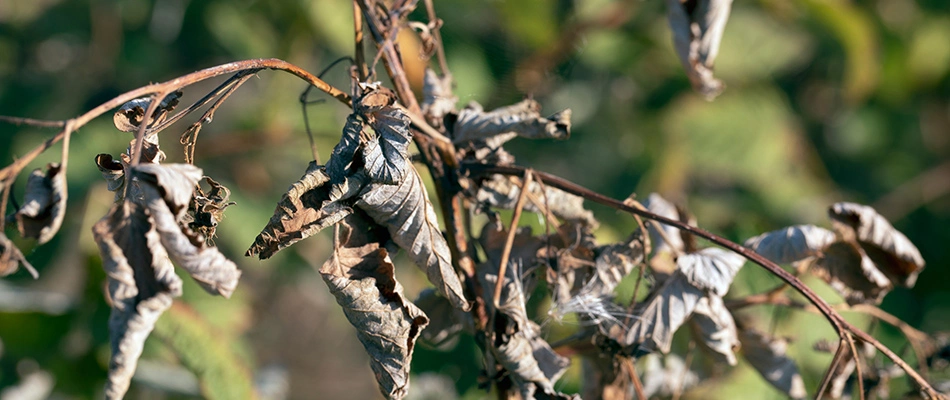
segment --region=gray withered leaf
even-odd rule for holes
[[[451,262],[451,256],[448,245],[439,228],[436,215],[420,176],[412,166],[408,165],[406,169],[407,177],[397,185],[373,183],[365,187],[359,196],[356,206],[363,210],[377,223],[387,228],[397,244],[408,252],[414,263],[425,271],[430,282],[456,307],[466,310],[471,306],[464,296],[461,284]]]
[[[894,284],[906,287],[911,287],[915,284],[917,277],[924,267],[925,263],[918,249],[905,235],[895,229],[884,217],[880,215],[871,207],[853,203],[840,202],[833,205],[829,210],[829,216],[835,224],[836,231],[840,229],[842,225],[848,226],[856,232],[858,242],[875,264]]]
[[[21,264],[29,272],[34,279],[38,278],[38,273],[32,265],[27,261],[22,253],[10,239],[0,230],[0,277],[9,275],[15,272]]]
[[[532,180],[528,185],[529,193],[545,205],[551,213],[563,220],[581,222],[595,229],[600,225],[591,211],[584,208],[582,197],[571,194],[550,186],[543,186]],[[505,176],[496,174],[481,183],[475,196],[477,201],[495,207],[505,209],[514,209],[521,190],[521,185],[514,183]],[[540,209],[532,201],[526,201],[524,205],[524,209],[531,212],[540,213]]]
[[[671,252],[673,248],[679,251],[683,251],[685,246],[677,228],[660,223],[658,223],[662,228],[665,237],[669,239],[671,243],[668,243],[664,238],[657,230],[656,224],[652,223],[647,224],[647,228],[650,233],[650,240],[653,245],[654,253]],[[660,195],[656,193],[651,193],[646,200],[642,202],[643,206],[655,214],[674,220],[680,220],[678,211],[676,207]]]
[[[547,118],[540,116],[541,105],[532,99],[526,99],[518,103],[487,112],[478,103],[472,102],[459,111],[454,125],[450,127],[454,143],[458,144],[478,140],[485,141],[492,148],[496,148],[517,136],[533,139],[545,138],[566,139],[570,136],[571,120],[571,109],[565,109]]]
[[[666,398],[686,390],[700,383],[698,375],[688,367],[683,359],[675,354],[663,355],[652,354],[644,357],[644,365],[641,369],[644,395],[649,399],[655,396]]]
[[[102,153],[95,156],[95,162],[102,176],[106,181],[108,190],[116,193],[116,200],[119,200],[121,194],[124,190],[126,180],[125,177],[125,167],[120,161],[116,160],[109,154]]]
[[[420,343],[442,350],[447,350],[455,347],[459,337],[459,333],[466,329],[472,331],[474,327],[471,315],[456,308],[444,297],[435,290],[430,288],[422,291],[413,303],[427,315],[436,316],[425,329],[421,332]]]
[[[682,64],[695,90],[699,92],[707,100],[711,100],[722,92],[724,85],[713,76],[713,65],[718,52],[720,43],[730,12],[732,0],[700,0],[685,2],[678,0],[667,0],[668,14],[669,23],[673,34],[674,46]]]
[[[342,182],[348,174],[350,165],[352,162],[361,142],[361,133],[363,130],[363,122],[356,114],[350,114],[347,119],[342,132],[341,139],[332,151],[326,166],[326,173],[330,178],[332,183],[338,183]]]
[[[337,223],[352,212],[352,208],[340,202],[331,201],[331,192],[330,178],[325,170],[314,162],[311,162],[303,176],[289,188],[278,203],[272,217],[247,251],[246,256],[258,255],[260,259],[267,259],[278,251],[312,235],[327,227]]]
[[[206,241],[211,244],[216,234],[216,227],[224,217],[224,213],[227,208],[237,203],[230,200],[230,190],[207,175],[202,179],[209,184],[210,188],[207,193],[199,186],[189,206],[188,212],[185,217],[185,221],[192,230],[198,234],[206,238]]]
[[[145,341],[159,316],[171,306],[173,298],[181,294],[181,282],[175,273],[152,219],[142,206],[127,200],[113,206],[107,215],[93,226],[93,233],[103,258],[103,266],[107,273],[109,294],[112,301],[112,310],[109,321],[110,341],[112,352],[106,389],[106,399],[121,399],[127,390]]]
[[[784,264],[796,262],[820,255],[825,247],[837,240],[835,234],[829,230],[812,225],[796,225],[766,233],[747,239],[744,244],[764,257],[776,263]]]
[[[724,363],[733,366],[737,363],[735,352],[740,346],[736,324],[731,314],[720,296],[711,295],[701,298],[695,309],[689,322],[692,331],[699,342],[704,348],[708,349],[717,363]]]
[[[637,231],[625,242],[602,246],[595,249],[595,265],[588,286],[595,286],[600,296],[610,295],[619,284],[621,280],[629,274],[644,260],[644,250],[640,238],[641,232]]]
[[[385,184],[396,185],[403,181],[408,176],[409,162],[408,148],[412,141],[412,137],[409,127],[410,121],[405,112],[397,107],[389,106],[377,112],[371,120],[371,124],[376,133],[375,137],[370,138],[363,148],[363,152],[366,174],[372,181]]]
[[[151,97],[143,97],[131,100],[122,105],[115,113],[113,117],[113,121],[116,128],[124,132],[136,132],[140,125],[145,119],[145,114],[151,102]],[[148,126],[152,126],[165,120],[168,115],[179,103],[182,91],[175,91],[164,98],[154,112],[153,116],[148,123]]]
[[[39,244],[47,243],[58,231],[65,215],[67,197],[66,178],[66,172],[61,164],[50,163],[45,172],[39,169],[34,170],[28,178],[24,203],[15,215],[19,231],[23,237],[36,238]]]
[[[879,304],[883,298],[893,287],[891,282],[878,268],[862,247],[853,241],[837,241],[823,249],[823,256],[819,258],[808,271],[821,278],[840,294],[849,304],[868,303]]]
[[[409,386],[409,376],[412,353],[418,335],[430,322],[424,313],[405,298],[402,287],[394,277],[394,267],[387,251],[381,244],[388,240],[388,233],[359,214],[352,214],[340,223],[339,235],[334,239],[337,244],[331,257],[320,269],[320,273],[350,322],[356,328],[358,337],[370,357],[372,367],[382,394],[388,399],[401,399],[407,394]]]
[[[453,93],[452,86],[453,86],[452,75],[447,75],[441,76],[428,67],[425,71],[423,86],[423,101],[421,105],[423,112],[427,119],[435,128],[439,128],[443,126],[443,118],[454,110],[458,99]]]
[[[141,189],[143,196],[142,202],[147,209],[161,240],[170,258],[189,273],[195,281],[209,293],[230,297],[237,285],[241,272],[234,263],[222,254],[216,247],[208,246],[204,240],[188,228],[183,218],[194,193],[196,185],[203,175],[201,169],[188,164],[173,164],[169,165],[145,164],[132,168],[131,174]]]
[[[706,248],[698,252],[680,256],[677,260],[677,265],[680,271],[686,276],[690,283],[717,296],[725,296],[737,272],[743,266],[745,259],[741,255],[719,248]]]
[[[639,304],[632,314],[640,316],[634,320],[622,341],[628,352],[635,355],[650,353],[659,350],[664,353],[668,353],[671,347],[673,335],[690,317],[700,301],[706,295],[705,291],[691,284],[688,278],[680,271],[675,271],[663,284],[652,291],[646,300]]]
[[[794,361],[787,356],[788,340],[772,337],[751,328],[746,328],[739,331],[739,339],[742,345],[742,355],[768,382],[788,396],[795,399],[805,398],[807,394],[802,377]]]

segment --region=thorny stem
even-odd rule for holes
[[[501,255],[499,268],[493,296],[493,304],[497,310],[500,304],[501,291],[506,275],[506,270],[514,240],[517,232],[517,226],[520,220],[526,197],[532,177],[532,171],[530,169],[525,170],[521,188],[514,210],[511,222],[504,247]],[[515,278],[520,280],[520,277]]]
[[[877,340],[848,322],[824,300],[797,278],[773,262],[753,251],[703,229],[626,205],[621,202],[590,190],[559,177],[535,170],[536,179],[541,180],[552,186],[600,204],[664,223],[706,239],[736,253],[761,266],[787,283],[806,298],[831,324],[841,338],[846,341],[853,340],[851,336],[871,344],[906,372],[916,382],[927,397],[935,398],[939,396],[932,386],[909,365],[896,354]],[[461,168],[462,172],[477,176],[493,174],[522,175],[527,168],[516,166],[506,166],[472,163],[462,163]]]

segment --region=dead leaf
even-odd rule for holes
[[[676,354],[662,355],[652,354],[644,357],[643,365],[640,369],[642,373],[642,379],[644,394],[649,398],[656,396],[663,398],[668,398],[676,393],[680,393],[700,383],[698,375],[687,367],[685,361]]]
[[[95,159],[97,166],[103,177],[106,181],[108,190],[116,193],[115,200],[118,201],[124,191],[125,183],[125,167],[122,162],[116,160],[109,154],[98,154]]]
[[[543,191],[541,185],[533,181],[528,184],[529,193],[545,205],[552,214],[566,221],[579,222],[586,224],[595,230],[599,225],[592,212],[584,208],[584,199],[580,197],[546,185]],[[481,183],[475,196],[476,200],[484,204],[503,209],[514,209],[521,191],[520,186],[513,183],[506,177],[496,174]],[[524,210],[536,213],[542,212],[532,201],[524,202]]]
[[[183,217],[192,198],[197,182],[202,176],[202,170],[189,164],[176,164],[168,165],[146,164],[132,168],[132,175],[140,186],[144,197],[143,202],[161,239],[162,244],[173,261],[184,269],[209,293],[230,297],[237,285],[241,272],[233,262],[228,259],[215,247],[207,246],[204,239],[194,234],[185,224]]]
[[[446,75],[440,76],[428,67],[425,71],[423,86],[423,101],[421,105],[424,114],[430,124],[437,129],[444,126],[443,120],[445,116],[454,111],[458,99],[453,93],[452,87],[453,83],[451,75]]]
[[[750,248],[769,260],[781,264],[785,264],[797,262],[813,257],[820,256],[825,248],[837,239],[834,233],[826,229],[811,225],[797,225],[770,232],[750,238],[744,242],[744,246]]]
[[[737,364],[735,353],[740,346],[736,325],[731,314],[725,305],[721,297],[712,295],[701,298],[696,306],[689,321],[694,336],[702,346],[708,349],[717,363],[725,363],[733,367]]]
[[[852,203],[835,203],[829,210],[829,215],[838,231],[845,225],[856,231],[858,242],[877,267],[895,284],[907,287],[913,287],[919,274],[923,270],[925,263],[919,251],[905,235],[898,231],[882,216],[871,207]]]
[[[678,0],[667,0],[669,22],[673,35],[674,47],[695,90],[699,92],[706,100],[712,100],[722,92],[724,85],[713,76],[713,65],[718,52],[720,43],[730,12],[732,0],[700,0],[685,2]]]
[[[469,302],[465,299],[459,279],[452,265],[450,251],[438,225],[438,221],[420,176],[410,164],[406,169],[407,177],[399,185],[390,185],[375,183],[368,185],[360,194],[356,206],[364,210],[377,223],[386,227],[397,244],[409,253],[410,258],[425,271],[430,282],[456,307],[466,310],[470,307]]]
[[[397,185],[405,179],[409,168],[408,148],[412,140],[412,135],[409,129],[410,122],[408,116],[401,109],[394,107],[385,107],[373,116],[371,124],[376,133],[375,137],[371,137],[363,147],[364,167],[368,177],[375,182],[392,185]]]
[[[632,272],[644,260],[644,252],[640,238],[641,233],[637,232],[624,243],[619,243],[595,248],[595,265],[587,285],[594,285],[599,295],[610,295],[619,284],[621,280]]]
[[[353,211],[349,205],[331,200],[329,177],[322,167],[311,161],[305,174],[289,188],[278,203],[273,216],[246,252],[246,256],[258,255],[260,259],[267,259],[277,252],[340,221]]]
[[[479,103],[472,102],[459,111],[454,124],[451,128],[453,142],[457,144],[478,140],[485,141],[489,148],[497,148],[509,140],[519,136],[531,139],[547,138],[560,139],[567,139],[570,135],[571,121],[570,123],[571,109],[566,109],[547,118],[540,117],[540,104],[533,100],[527,99],[513,105],[485,112]]]
[[[38,273],[32,265],[27,261],[22,253],[10,239],[0,230],[0,277],[6,276],[15,272],[21,264],[35,280],[39,277]]]
[[[739,339],[742,344],[742,353],[744,357],[769,383],[789,397],[796,399],[806,398],[807,394],[802,377],[794,361],[786,355],[788,342],[784,339],[771,337],[753,329],[740,329],[739,334]]]
[[[893,287],[891,282],[878,268],[859,245],[853,242],[846,242],[840,241],[831,244],[823,250],[823,256],[817,260],[808,271],[821,278],[839,293],[850,304],[866,303],[879,304],[883,298]]]
[[[677,266],[690,282],[697,287],[708,291],[717,296],[725,296],[737,272],[745,264],[745,258],[738,254],[719,248],[707,248],[695,253],[683,255],[677,259]]]
[[[204,179],[210,186],[209,192],[205,194],[204,190],[199,186],[196,191],[189,206],[188,212],[185,217],[185,221],[190,229],[205,238],[207,243],[211,245],[218,224],[223,219],[225,210],[236,203],[229,200],[230,196],[230,190],[206,175]]]
[[[171,306],[173,298],[181,295],[181,282],[174,270],[151,218],[144,207],[127,200],[113,206],[109,213],[93,227],[93,233],[103,258],[103,266],[107,273],[109,293],[113,307],[109,322],[110,340],[112,355],[110,360],[109,377],[106,387],[106,399],[120,399],[125,395],[145,341],[159,316]]]
[[[467,328],[471,331],[475,331],[470,315],[456,308],[444,297],[435,290],[430,288],[422,291],[414,302],[426,315],[436,316],[421,334],[420,342],[436,349],[443,350],[454,348],[459,338],[459,333]]]
[[[660,223],[649,223],[646,228],[650,233],[650,240],[653,245],[653,253],[674,252],[674,249],[679,252],[685,251],[685,247],[678,229],[672,226]],[[671,203],[657,193],[651,193],[648,197],[642,204],[646,209],[655,214],[674,220],[680,220],[680,216],[676,206]],[[665,237],[669,239],[670,243],[667,242],[657,229],[657,224],[661,226]]]
[[[57,163],[47,164],[47,169],[45,173],[39,169],[33,171],[27,181],[24,204],[15,214],[19,231],[23,237],[36,238],[39,244],[43,244],[49,241],[57,233],[61,226],[65,215],[67,197],[66,178],[66,171]]]
[[[416,339],[429,322],[425,314],[405,298],[402,287],[394,278],[394,267],[386,249],[380,245],[388,239],[386,234],[358,214],[348,216],[341,224],[339,234],[335,239],[337,245],[329,260],[321,267],[320,273],[341,306],[347,318],[357,331],[357,335],[371,359],[371,365],[383,395],[390,399],[401,399],[407,394],[409,386],[409,375],[412,353]]]
[[[704,291],[690,283],[689,279],[681,271],[677,271],[660,286],[651,292],[647,299],[640,303],[632,313],[637,317],[633,321],[621,343],[627,349],[626,354],[639,355],[650,353],[658,350],[665,354],[670,351],[673,335],[690,317],[700,301],[706,295]]]
[[[151,102],[152,97],[145,97],[132,100],[122,105],[115,113],[113,117],[113,121],[116,128],[124,132],[136,132],[143,121],[146,112]],[[148,125],[150,127],[158,124],[165,120],[167,116],[179,103],[182,91],[176,91],[166,96],[157,107]]]
[[[332,151],[326,166],[326,173],[331,179],[332,183],[341,183],[349,173],[350,166],[361,142],[361,134],[363,130],[363,123],[361,119],[354,114],[350,114],[347,118],[340,140]]]

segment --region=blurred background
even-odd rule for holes
[[[893,290],[881,307],[927,333],[950,331],[950,250],[950,14],[950,3],[942,0],[761,0],[736,2],[722,41],[715,74],[728,85],[723,95],[710,104],[694,93],[673,51],[663,1],[553,0],[436,1],[448,58],[461,106],[472,100],[494,109],[533,95],[549,114],[567,107],[574,111],[573,137],[567,141],[512,141],[508,147],[520,164],[559,175],[617,199],[656,192],[691,208],[702,227],[739,242],[760,233],[803,222],[829,227],[825,209],[837,200],[871,204],[919,247],[928,265],[915,288]],[[232,300],[209,296],[188,278],[180,301],[162,317],[147,344],[128,397],[139,399],[194,398],[205,392],[238,399],[257,389],[262,398],[380,398],[366,355],[316,270],[327,258],[331,234],[326,231],[262,262],[241,256],[271,215],[282,192],[303,173],[311,157],[298,98],[306,84],[287,74],[264,70],[231,97],[197,139],[196,164],[232,190],[233,205],[217,231],[217,243],[245,272]],[[348,0],[247,1],[219,0],[110,1],[0,0],[0,114],[54,120],[71,118],[125,91],[232,60],[276,56],[316,73],[340,57],[352,54],[352,6]],[[133,136],[117,131],[105,115],[73,134],[69,178],[69,211],[59,236],[41,248],[6,230],[41,274],[35,282],[23,271],[0,281],[0,399],[83,399],[101,397],[109,358],[104,272],[89,229],[107,210],[113,199],[92,160],[97,153],[121,154]],[[413,397],[426,393],[439,399],[487,397],[477,386],[482,359],[469,336],[447,352],[419,347],[413,360]],[[835,335],[821,317],[761,306],[747,312],[757,326],[794,339],[789,353],[801,365],[808,389],[813,392],[831,356],[811,351],[813,341]],[[687,398],[782,398],[749,367],[743,364],[685,394]],[[310,122],[323,161],[337,141],[348,109],[332,101],[310,106]],[[0,154],[7,164],[55,132],[0,123]],[[622,238],[636,227],[632,218],[591,205],[601,222],[601,243]],[[779,280],[752,266],[745,267],[730,292],[731,297],[768,290]],[[898,330],[849,314],[856,322],[916,364]],[[410,78],[418,90],[424,65],[416,36],[407,30],[400,39]],[[427,285],[423,274],[400,256],[396,273],[411,298]],[[188,119],[164,133],[161,146],[173,163],[183,159],[177,136],[194,120]],[[221,81],[186,88],[184,104],[198,99]],[[335,67],[324,78],[341,89],[348,86],[346,68]],[[558,388],[576,391],[582,379],[575,365]],[[30,169],[59,160],[58,145],[35,162]],[[841,302],[822,282],[806,281],[832,302]],[[21,199],[25,177],[20,176],[14,192]],[[894,394],[909,388],[901,379]],[[419,10],[410,19],[426,21]]]

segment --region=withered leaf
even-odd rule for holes
[[[102,153],[96,156],[95,161],[97,166],[103,177],[106,181],[108,190],[116,193],[116,200],[119,200],[121,195],[124,191],[125,183],[125,167],[122,162],[116,160],[109,154]]]
[[[438,349],[452,349],[458,341],[459,333],[468,327],[473,328],[470,315],[452,306],[446,298],[442,296],[434,289],[424,289],[413,303],[427,315],[436,316],[421,334],[419,342]]]
[[[341,306],[347,318],[357,331],[357,335],[371,359],[371,365],[383,395],[391,399],[401,399],[408,393],[410,364],[414,345],[419,333],[425,328],[429,321],[425,314],[405,298],[402,287],[394,278],[394,267],[386,249],[381,247],[381,241],[387,240],[385,232],[377,233],[380,229],[357,214],[348,216],[340,225],[340,234],[336,238],[337,245],[329,260],[320,268],[320,273]]]
[[[342,182],[348,174],[348,170],[352,161],[361,142],[361,133],[363,130],[363,123],[361,119],[354,114],[350,114],[344,126],[341,138],[332,151],[326,167],[326,173],[331,179],[332,183],[338,183]]]
[[[145,341],[159,316],[171,306],[173,298],[181,295],[181,282],[175,273],[151,218],[142,206],[127,200],[113,206],[109,213],[93,227],[93,233],[103,258],[103,265],[108,277],[108,287],[113,306],[109,324],[112,357],[110,361],[109,378],[106,387],[106,399],[120,399],[125,395]]]
[[[654,354],[644,357],[643,376],[642,381],[644,394],[649,398],[656,396],[666,398],[690,388],[700,383],[699,377],[694,371],[690,370],[683,359],[677,355],[671,354],[662,356]]]
[[[453,84],[451,75],[440,76],[428,67],[425,71],[423,86],[423,95],[422,110],[429,123],[438,128],[443,127],[443,118],[454,110],[458,99],[453,93],[452,86]]]
[[[619,284],[621,280],[629,274],[644,260],[644,250],[639,239],[640,232],[636,232],[627,242],[598,247],[595,251],[596,256],[594,269],[588,285],[595,285],[600,296],[610,295]]]
[[[176,164],[168,165],[146,164],[132,168],[132,175],[140,186],[144,197],[143,202],[151,217],[155,227],[170,258],[183,268],[209,293],[230,297],[237,285],[241,272],[233,262],[228,259],[215,247],[207,246],[204,239],[197,236],[187,227],[182,219],[192,198],[197,183],[202,177],[202,170],[189,164]]]
[[[583,207],[583,198],[546,185],[543,191],[541,185],[533,181],[528,184],[529,192],[556,216],[566,221],[581,222],[596,230],[599,224],[592,212]],[[511,209],[515,208],[520,192],[520,185],[514,184],[507,177],[495,174],[489,179],[482,182],[475,196],[477,201],[495,207],[505,209]],[[524,202],[524,209],[531,212],[540,213],[540,209],[532,201]]]
[[[6,276],[12,274],[17,270],[19,265],[22,265],[31,275],[35,280],[39,277],[38,273],[32,265],[27,261],[22,253],[10,239],[0,230],[0,277]]]
[[[115,113],[113,117],[113,121],[116,128],[124,132],[136,132],[143,121],[147,110],[151,102],[151,97],[144,97],[131,100],[122,105]],[[162,122],[167,116],[179,103],[182,91],[175,91],[164,98],[154,112],[147,126],[152,126]]]
[[[217,225],[223,220],[225,209],[237,203],[229,201],[230,195],[230,190],[210,177],[206,176],[203,178],[210,186],[210,191],[206,194],[203,189],[199,186],[189,206],[188,212],[185,218],[189,228],[198,234],[206,238],[206,242],[210,242],[215,235]]]
[[[692,284],[699,288],[704,289],[720,297],[726,294],[737,272],[743,266],[745,259],[741,255],[719,248],[707,248],[695,253],[683,255],[677,259],[677,266]]]
[[[665,236],[672,243],[667,242],[657,229],[656,224],[650,222],[646,227],[650,233],[650,240],[654,248],[654,253],[671,252],[673,248],[679,251],[683,251],[685,246],[677,228],[660,223],[657,223],[661,226]],[[646,200],[642,202],[643,206],[653,213],[674,220],[679,220],[679,213],[675,205],[674,205],[657,193],[651,193]]]
[[[49,241],[58,231],[64,219],[67,199],[66,172],[60,164],[52,163],[47,165],[46,173],[39,169],[33,171],[27,181],[24,204],[15,214],[19,231],[23,237],[36,238],[39,244],[43,244]]]
[[[673,335],[688,319],[692,314],[700,300],[705,297],[704,291],[690,283],[686,276],[680,271],[676,271],[660,286],[653,291],[644,302],[640,303],[633,313],[638,316],[631,325],[622,343],[627,348],[629,353],[636,355],[650,353],[659,350],[664,353],[668,353],[671,347]]]
[[[540,113],[541,105],[534,100],[528,99],[512,105],[487,112],[478,103],[472,102],[459,111],[454,125],[451,129],[454,143],[458,144],[478,140],[483,140],[492,148],[496,148],[517,136],[533,139],[543,138],[566,139],[570,136],[571,123],[570,119],[571,113],[570,109],[566,109],[547,118],[541,117]]]
[[[823,250],[823,256],[819,258],[809,271],[821,278],[845,298],[849,304],[866,303],[879,304],[893,286],[890,280],[884,275],[867,255],[862,247],[853,242],[839,241],[831,244]]]
[[[740,329],[739,334],[739,339],[742,345],[742,353],[744,357],[768,382],[788,396],[795,399],[805,398],[807,394],[802,377],[794,361],[786,355],[788,341],[783,339],[771,337],[753,329]]]
[[[260,259],[267,259],[278,251],[312,235],[327,227],[337,223],[352,212],[352,208],[345,204],[331,201],[329,178],[325,169],[311,161],[305,174],[289,188],[278,203],[273,216],[246,252],[246,256],[258,255]]]
[[[735,322],[732,315],[726,307],[721,297],[712,295],[701,298],[694,310],[689,322],[694,335],[702,346],[709,350],[717,363],[725,363],[732,366],[736,365],[735,351],[739,349],[740,343]]]
[[[867,254],[883,273],[895,284],[907,287],[911,287],[915,284],[917,277],[924,267],[925,263],[919,251],[905,235],[898,231],[882,216],[877,213],[873,208],[853,203],[835,203],[829,210],[829,215],[838,230],[841,224],[850,227],[856,232],[858,241]]]
[[[363,148],[363,152],[366,172],[368,177],[375,182],[393,185],[399,184],[406,178],[409,167],[408,150],[412,137],[409,127],[410,121],[405,112],[396,107],[385,107],[379,112],[375,114],[371,124],[376,133],[376,137],[370,139]]]
[[[447,297],[455,307],[467,310],[470,306],[463,293],[461,284],[452,265],[449,248],[438,226],[438,221],[420,176],[412,166],[408,166],[405,171],[409,174],[399,185],[389,185],[377,183],[370,184],[362,191],[356,205],[367,213],[377,223],[386,227],[397,244],[408,252],[411,259],[426,272],[428,278],[440,293]]]
[[[692,2],[683,2],[679,0],[667,0],[668,14],[669,23],[673,34],[674,45],[681,62],[694,88],[707,100],[711,100],[720,94],[725,86],[720,81],[713,77],[713,65],[718,52],[720,43],[730,12],[732,0],[699,0]]]
[[[837,240],[835,234],[829,230],[812,225],[797,225],[770,232],[750,238],[744,242],[744,246],[749,247],[764,257],[774,262],[782,264],[797,262],[812,257],[819,256],[825,247]]]

